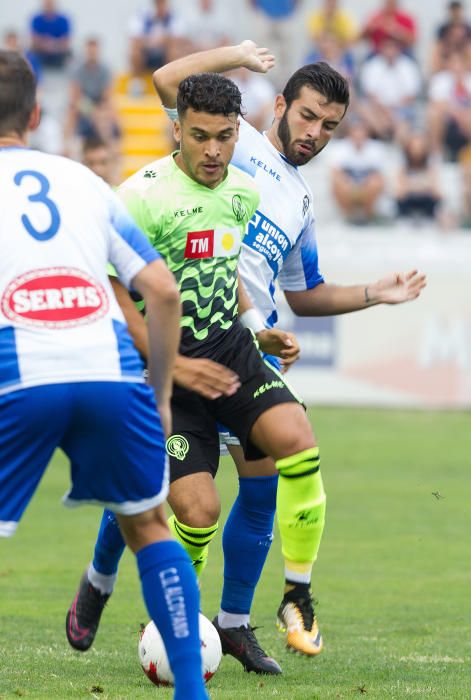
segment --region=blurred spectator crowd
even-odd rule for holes
[[[292,72],[303,63],[325,60],[349,79],[352,93],[351,105],[334,141],[322,156],[323,178],[328,174],[330,194],[339,217],[352,224],[388,224],[405,221],[433,223],[440,229],[471,228],[471,19],[464,2],[443,0],[443,20],[436,28],[424,60],[419,60],[417,20],[396,0],[377,0],[377,10],[361,25],[354,13],[346,10],[340,0],[241,0],[242,10],[251,14],[251,38],[273,50],[278,62],[272,74],[264,76],[240,69],[229,74],[241,89],[246,117],[260,131],[270,123],[274,96]],[[170,0],[143,0],[143,10],[128,19],[128,68],[124,75],[117,75],[102,57],[102,41],[106,34],[87,37],[80,49],[74,44],[74,23],[55,0],[41,0],[28,28],[10,29],[2,37],[3,48],[25,52],[38,79],[43,111],[42,121],[31,146],[80,159],[114,185],[122,179],[123,126],[118,95],[138,101],[152,94],[151,72],[167,62],[191,52],[232,43],[233,4],[205,0],[192,0],[187,11],[179,13]],[[308,46],[306,55],[295,58],[301,13]]]

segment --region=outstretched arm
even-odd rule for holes
[[[374,283],[365,285],[345,286],[323,283],[311,289],[302,291],[285,291],[285,296],[293,312],[299,316],[317,316],[338,315],[367,308],[379,304],[398,304],[416,299],[426,285],[426,277],[415,269],[407,273],[392,273]]]
[[[241,67],[244,67],[255,72],[266,73],[274,64],[274,58],[266,48],[259,48],[252,40],[245,40],[240,45],[221,47],[189,55],[165,65],[154,72],[153,77],[154,86],[165,107],[173,109],[176,105],[176,100],[179,83],[185,78],[190,75],[202,72],[223,72]]]

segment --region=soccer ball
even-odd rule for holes
[[[138,653],[141,666],[144,672],[153,683],[158,686],[168,686],[173,685],[174,677],[171,671],[163,641],[153,621],[150,621],[141,633],[138,648]],[[217,630],[209,620],[200,613],[199,618],[199,631],[201,644],[202,664],[202,673],[206,682],[216,673],[222,657],[221,643]]]

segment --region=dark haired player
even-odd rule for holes
[[[180,145],[180,151],[147,166],[127,180],[119,189],[119,193],[136,222],[145,230],[152,244],[158,247],[177,280],[183,305],[180,353],[189,357],[206,357],[228,367],[238,376],[241,386],[235,394],[210,401],[189,390],[176,386],[172,398],[173,433],[167,442],[170,464],[171,491],[169,499],[178,523],[185,522],[183,515],[192,505],[193,515],[188,527],[206,529],[207,505],[217,498],[213,480],[219,461],[218,420],[237,435],[249,458],[255,459],[269,454],[288,475],[288,484],[295,483],[289,476],[301,471],[317,474],[317,448],[304,410],[279,373],[262,360],[252,333],[238,321],[237,265],[242,239],[260,199],[252,178],[229,164],[238,135],[241,94],[233,82],[215,73],[187,77],[179,86],[178,103],[179,120],[175,123],[175,136]],[[93,562],[66,617],[68,641],[76,648],[84,650],[92,643],[98,620],[95,614],[99,607],[98,591],[103,604],[111,591],[119,558],[111,562],[109,553],[120,535],[113,514],[109,512],[104,515]],[[289,486],[287,495],[308,512],[312,504],[312,489],[294,494]],[[212,516],[212,527],[219,516]]]
[[[179,340],[180,301],[173,277],[113,192],[96,176],[77,162],[27,149],[27,135],[39,122],[35,80],[29,65],[17,52],[0,51],[0,248],[0,537],[12,536],[56,448],[60,446],[71,462],[71,489],[63,501],[70,506],[91,502],[114,508],[126,541],[136,556],[147,611],[160,629],[175,678],[175,700],[204,700],[208,698],[202,677],[198,619],[199,597],[193,567],[183,548],[170,537],[163,505],[168,489],[164,435],[170,431],[171,375]],[[105,272],[108,260],[115,266],[124,284],[135,287],[143,296],[149,309],[149,368],[152,387],[143,383],[143,364],[133,345]]]
[[[348,108],[349,92],[346,80],[327,64],[320,62],[304,66],[294,73],[275,100],[273,125],[262,135],[242,119],[232,163],[253,176],[261,196],[259,206],[248,226],[239,261],[239,271],[250,300],[268,328],[277,323],[277,312],[273,292],[277,279],[295,315],[303,316],[335,315],[367,308],[378,303],[394,304],[415,299],[425,284],[425,278],[414,271],[407,274],[394,273],[370,285],[341,286],[325,282],[319,270],[312,193],[301,173],[301,168],[326,147]],[[249,622],[249,613],[254,591],[269,548],[258,546],[261,532],[270,533],[275,513],[277,470],[279,474],[278,503],[278,520],[285,560],[286,592],[278,612],[278,624],[287,630],[287,645],[310,656],[322,651],[322,638],[317,629],[310,589],[311,569],[317,555],[324,523],[325,497],[319,472],[314,476],[301,473],[289,481],[283,469],[276,470],[273,461],[246,462],[239,447],[229,447],[240,475],[238,496],[224,528],[223,541],[225,559],[224,584],[221,606],[216,624],[219,629],[224,650],[239,659],[244,666],[249,665],[253,638]],[[153,75],[156,88],[165,108],[174,108],[179,82],[188,74],[200,71],[224,71],[240,67],[259,72],[267,72],[273,64],[273,56],[247,39],[240,44],[191,55],[162,67]],[[295,490],[312,489],[312,509],[308,518],[296,502],[285,495],[290,486]],[[288,533],[303,528],[307,542],[289,541]],[[181,540],[194,560],[194,556],[183,530]],[[258,655],[256,663],[259,668],[265,665]],[[169,117],[176,118],[175,110],[169,109]],[[257,475],[263,479],[246,478]]]

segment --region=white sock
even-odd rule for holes
[[[92,586],[100,591],[104,595],[110,595],[113,591],[116,579],[117,579],[117,574],[106,575],[98,573],[91,562],[88,569],[88,579]]]
[[[218,623],[220,627],[224,629],[243,626],[248,627],[250,620],[250,614],[238,614],[230,613],[223,611],[221,608],[218,614]]]
[[[306,572],[299,572],[291,570],[285,566],[285,578],[287,581],[291,581],[295,583],[310,584],[312,572],[312,567]]]

